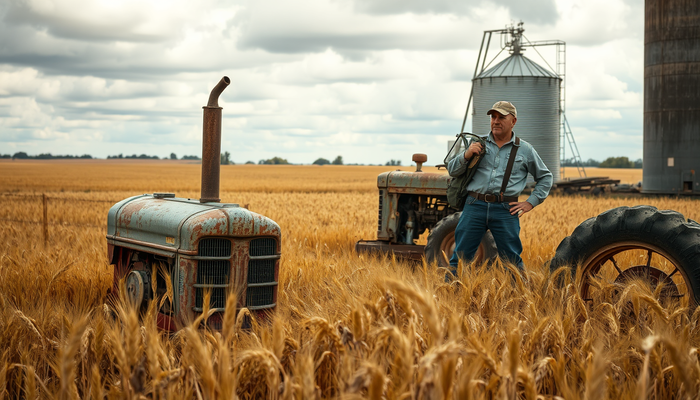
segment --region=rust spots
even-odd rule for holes
[[[410,171],[395,171],[388,174],[387,182],[387,186],[390,192],[403,193],[411,193],[433,195],[445,195],[448,182],[450,178],[449,175],[443,174],[422,172],[418,173]]]

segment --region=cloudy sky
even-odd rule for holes
[[[219,99],[224,110],[222,151],[229,151],[236,163],[281,156],[294,163],[312,163],[316,158],[342,155],[346,163],[382,163],[396,158],[409,165],[412,152],[427,152],[431,165],[439,162],[445,154],[447,140],[460,130],[483,32],[523,21],[528,40],[566,40],[566,113],[583,159],[625,156],[636,159],[642,156],[644,2],[633,0],[326,0],[181,1],[121,0],[3,0],[0,4],[0,154],[26,153],[89,154],[101,158],[116,154],[187,155],[201,154],[202,109],[213,86],[226,74],[232,82]],[[554,64],[554,53],[541,48],[542,58],[530,48],[524,54],[541,65]],[[496,54],[499,47],[497,38],[489,54]]]

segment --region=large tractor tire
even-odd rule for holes
[[[691,220],[685,220],[682,214],[669,210],[660,211],[650,206],[636,206],[611,209],[583,222],[567,237],[559,244],[554,257],[549,263],[552,271],[564,266],[571,266],[574,277],[580,269],[581,277],[579,290],[583,300],[592,301],[595,296],[596,286],[591,285],[590,277],[599,276],[622,286],[632,279],[640,278],[648,281],[652,288],[656,288],[659,283],[665,283],[660,293],[661,298],[677,298],[685,305],[692,307],[700,303],[700,224]]]
[[[426,260],[430,263],[436,261],[439,267],[449,268],[449,260],[453,255],[455,247],[455,242],[454,233],[462,212],[457,212],[446,217],[439,221],[436,225],[430,232],[425,249],[425,254]],[[491,232],[487,231],[483,237],[474,259],[477,264],[483,263],[485,261],[496,258],[498,254],[497,248]]]

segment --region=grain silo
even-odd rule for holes
[[[700,194],[700,111],[700,2],[696,0],[646,0],[645,16],[644,89],[644,127],[643,192],[665,194]]]
[[[482,134],[490,132],[490,117],[486,114],[495,102],[502,100],[510,101],[517,109],[517,122],[513,131],[523,139],[532,144],[552,173],[555,181],[560,180],[560,141],[561,123],[560,118],[561,76],[539,65],[522,54],[523,50],[520,39],[523,31],[521,23],[518,29],[509,29],[512,40],[509,44],[510,56],[496,65],[481,72],[472,81],[473,98],[472,121],[472,132]]]

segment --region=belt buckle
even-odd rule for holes
[[[494,203],[498,201],[498,196],[497,196],[493,194],[485,194],[484,197],[484,201],[488,203]]]

